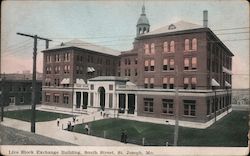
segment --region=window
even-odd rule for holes
[[[192,57],[192,69],[197,69],[197,58],[196,57]]]
[[[136,77],[138,74],[137,69],[136,68],[134,72]]]
[[[164,52],[168,52],[169,50],[168,42],[164,42],[163,45],[163,50]]]
[[[184,87],[182,88],[187,89],[189,85],[189,78],[185,77],[184,80]]]
[[[155,44],[153,42],[151,45],[151,54],[155,54]]]
[[[113,94],[111,93],[109,93],[109,108],[112,108],[113,104]]]
[[[175,43],[176,42],[172,41],[170,43],[170,52],[175,52]]]
[[[153,98],[144,98],[144,111],[147,112],[153,112]]]
[[[132,70],[128,69],[128,76],[131,76],[131,71]]]
[[[127,73],[127,69],[125,69],[124,73],[125,71],[125,76],[129,75]]]
[[[144,50],[145,54],[149,54],[149,45],[147,44],[144,45]]]
[[[167,114],[173,114],[173,99],[162,99],[162,113]]]
[[[65,104],[69,104],[69,95],[68,94],[64,94],[63,97],[63,103]]]
[[[215,100],[213,98],[212,103],[212,113],[216,112],[215,111],[214,107],[215,109]]]
[[[24,97],[22,95],[20,98],[20,103],[24,103]]]
[[[54,94],[54,103],[59,103],[59,94]]]
[[[192,40],[192,50],[197,51],[197,40],[198,39],[194,38]]]
[[[189,58],[184,58],[184,70],[188,70],[189,68]]]
[[[184,106],[184,115],[191,116],[195,116],[195,107],[196,101],[192,100],[183,100]]]
[[[191,82],[191,89],[196,89],[197,82],[196,77],[192,77]]]
[[[46,93],[45,96],[45,102],[50,102],[50,94]]]
[[[174,89],[174,78],[172,78],[174,77],[170,78],[169,83],[170,86],[169,87],[170,89]]]
[[[137,58],[135,58],[135,64],[139,63],[138,62]]]
[[[125,59],[125,63],[123,64],[127,65],[127,59]]]
[[[154,78],[150,78],[150,88],[154,88]]]
[[[174,70],[174,64],[175,66],[174,60],[175,59],[170,59],[170,70]]]
[[[144,88],[148,88],[148,84],[149,82],[148,78],[145,78],[144,81]]]
[[[128,65],[132,64],[131,63],[130,59],[128,57]]]
[[[59,86],[60,84],[60,82],[58,78],[54,79],[54,84],[55,86]]]
[[[150,71],[154,71],[155,62],[156,61],[152,60],[150,62]]]
[[[113,90],[113,85],[109,85],[109,90]]]
[[[190,43],[189,39],[185,39],[185,47],[184,51],[189,51],[190,49]]]
[[[207,115],[210,115],[210,100],[208,98],[207,103]]]
[[[168,70],[168,59],[164,59],[163,62],[163,70]]]
[[[162,85],[163,89],[167,89],[167,81],[168,81],[167,77],[164,77],[163,80],[163,87]]]
[[[81,72],[79,70],[79,66],[76,66],[76,74],[79,74]]]
[[[144,70],[147,71],[149,70],[149,61],[147,60],[145,60],[145,61],[144,65],[145,63]]]

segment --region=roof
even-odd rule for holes
[[[149,21],[147,17],[146,16],[145,11],[145,7],[143,4],[142,8],[142,12],[137,22],[137,26],[140,25],[149,25]]]
[[[184,21],[180,20],[182,21],[179,21],[175,23],[170,24],[157,29],[143,35],[140,36],[143,36],[152,35],[164,33],[174,32],[186,30],[190,30],[194,29],[203,28],[203,26],[188,22]]]
[[[89,79],[89,81],[128,81],[128,79],[126,78],[114,76],[100,76],[93,78]]]
[[[120,55],[120,52],[116,50],[109,48],[103,46],[97,45],[83,41],[81,40],[76,39],[72,40],[68,42],[66,42],[60,45],[56,46],[55,47],[44,50],[45,51],[55,50],[65,48],[74,47],[82,49],[84,49],[97,52],[106,54],[111,55],[117,56]]]

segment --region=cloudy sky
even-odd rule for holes
[[[32,63],[33,39],[17,35],[15,34],[18,32],[30,34],[52,39],[50,46],[51,47],[73,39],[77,39],[105,46],[122,51],[131,49],[136,32],[136,23],[140,15],[143,1],[65,1],[6,1],[2,2],[2,16],[1,53],[2,58],[1,65],[2,72],[9,73],[17,72],[21,73],[24,70],[32,70]],[[178,1],[149,1],[145,0],[146,13],[151,26],[151,30],[158,28],[179,20],[183,20],[202,25],[202,10],[208,10],[208,24],[210,28],[235,55],[233,59],[233,88],[249,88],[249,7],[247,2],[242,0],[221,1],[210,0],[196,1],[192,0]],[[38,71],[42,72],[42,53],[39,52],[45,49],[44,41],[38,41]]]

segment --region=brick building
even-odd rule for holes
[[[0,80],[1,88],[1,102],[3,102],[4,106],[26,105],[30,105],[31,103],[32,85],[32,81],[29,76],[22,74],[6,74],[2,75]],[[35,100],[36,104],[41,104],[42,100],[42,81],[38,79],[36,85],[36,98]],[[12,76],[16,75],[15,76],[15,77]]]
[[[100,49],[90,49],[86,45],[78,47],[81,43],[71,47],[69,43],[60,47],[49,49],[44,51],[44,80],[43,95],[45,104],[61,106],[71,107],[75,110],[97,111],[101,109],[115,116],[124,115],[140,116],[167,119],[174,119],[178,116],[181,121],[187,121],[203,123],[210,123],[223,116],[231,111],[231,81],[232,60],[233,54],[207,26],[207,12],[204,10],[203,25],[199,25],[183,21],[176,22],[158,29],[150,31],[150,25],[145,12],[145,7],[143,6],[141,15],[136,26],[136,37],[133,44],[133,50],[121,52],[120,55],[114,54],[113,50],[104,48]],[[99,66],[101,57],[102,61],[108,58],[113,63]],[[64,59],[68,52],[69,59],[66,61],[59,61]],[[65,105],[65,97],[66,91],[69,98]],[[78,69],[82,69],[82,74],[77,74]],[[77,60],[86,60],[78,63]],[[89,61],[92,56],[94,61]],[[65,67],[67,63],[70,67]],[[67,68],[68,73],[64,71]]]
[[[46,104],[58,106],[72,108],[74,86],[80,86],[86,84],[87,80],[94,77],[99,76],[104,76],[117,75],[117,69],[119,61],[118,52],[114,50],[99,46],[88,43],[78,40],[73,40],[67,43],[63,43],[59,46],[53,48],[47,49],[43,51],[44,55],[43,64],[44,64],[43,73],[43,103]]]

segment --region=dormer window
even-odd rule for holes
[[[171,30],[176,29],[176,26],[174,24],[170,24],[172,25],[169,25],[168,29]]]

